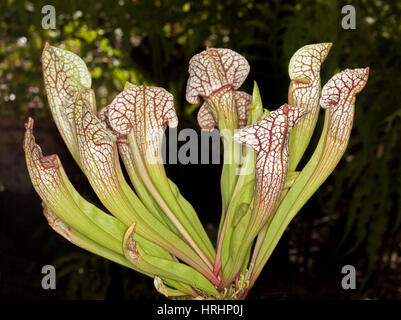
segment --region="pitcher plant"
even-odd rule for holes
[[[43,212],[50,226],[67,240],[86,250],[153,278],[156,290],[170,299],[245,299],[260,274],[289,223],[332,172],[345,152],[352,129],[356,96],[368,82],[369,68],[347,69],[336,74],[321,88],[320,69],[331,48],[332,43],[320,43],[305,46],[296,51],[289,63],[290,82],[287,101],[271,112],[264,108],[256,82],[251,95],[239,90],[249,73],[251,67],[243,56],[229,49],[208,48],[190,59],[186,98],[189,104],[202,103],[197,118],[202,130],[219,130],[224,149],[221,183],[222,211],[217,241],[214,246],[202,225],[193,207],[182,195],[178,187],[167,175],[163,166],[162,143],[166,128],[175,128],[178,124],[173,95],[161,87],[128,84],[106,107],[98,108],[91,84],[91,76],[83,60],[72,52],[46,44],[41,58],[45,89],[54,121],[67,147],[106,210],[100,209],[82,197],[71,183],[59,157],[55,154],[44,156],[34,137],[34,120],[30,117],[25,126],[24,149],[28,171],[33,185],[42,200]],[[303,156],[313,136],[321,107],[324,111],[324,123],[317,146],[309,160]],[[306,165],[300,167],[300,159],[305,160]],[[125,167],[127,175],[123,173],[121,162]]]

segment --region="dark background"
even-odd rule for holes
[[[52,121],[44,92],[40,61],[41,52],[45,41],[72,51],[84,59],[91,73],[99,107],[107,105],[122,88],[125,81],[165,87],[174,95],[181,128],[192,127],[199,130],[196,120],[196,108],[185,103],[185,90],[189,58],[207,47],[228,47],[244,55],[251,65],[251,72],[242,89],[250,93],[254,79],[258,82],[265,107],[272,110],[287,101],[289,59],[296,50],[307,43],[333,42],[333,47],[321,71],[322,85],[335,73],[346,68],[371,66],[370,78],[363,92],[357,96],[355,124],[348,149],[336,170],[291,223],[256,284],[249,295],[250,299],[326,298],[337,299],[401,299],[401,205],[400,139],[401,135],[400,73],[401,67],[401,3],[397,1],[351,1],[356,10],[356,30],[344,30],[341,26],[341,8],[350,2],[324,1],[264,1],[242,0],[220,1],[130,1],[1,1],[0,5],[0,297],[32,299],[162,299],[153,288],[152,280],[75,247],[51,230],[41,212],[40,199],[34,192],[28,177],[22,150],[23,125],[29,115],[35,118],[37,140],[46,154],[58,153],[71,180],[85,198],[96,201],[90,187],[68,153]],[[220,216],[219,165],[168,165],[167,173],[179,186],[183,194],[194,206],[212,238],[216,235]],[[51,263],[57,268],[57,290],[41,290],[41,267]],[[346,264],[354,265],[357,271],[357,289],[345,291],[341,288],[341,267]],[[43,30],[41,7],[52,3],[57,11],[56,30]]]

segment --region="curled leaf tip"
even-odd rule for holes
[[[148,87],[141,85],[142,86],[131,87],[118,94],[109,107],[109,122],[112,128],[121,134],[126,135],[130,133],[133,127],[139,126],[145,130],[142,121],[147,121],[151,128],[156,127],[162,127],[166,124],[172,128],[178,126],[178,120],[173,103],[173,97],[169,92],[162,88],[156,87]]]
[[[33,132],[34,122],[33,118],[29,117],[28,121],[25,123],[26,133],[25,131],[24,147],[26,154],[27,160],[30,160],[30,164],[36,166],[40,167],[44,169],[58,169],[57,155],[55,154],[44,156],[40,147],[36,142]]]
[[[239,88],[245,80],[249,72],[250,67],[246,59],[236,52],[229,49],[217,48],[207,48],[206,50],[192,57],[189,63],[189,78],[187,83],[186,98],[189,103],[194,104],[199,103],[201,97],[207,97],[224,86],[229,86],[235,90]]]
[[[161,278],[157,276],[155,276],[154,279],[154,285],[157,291],[162,294],[166,297],[168,297],[168,290],[166,286],[164,284]]]
[[[123,241],[123,248],[124,254],[128,260],[134,263],[140,259],[140,256],[138,251],[136,247],[136,242],[133,238],[134,230],[135,232],[136,223],[134,222],[127,230],[125,233]]]
[[[89,90],[91,86],[91,76],[84,61],[77,55],[69,51],[46,44],[43,50],[41,59],[44,83],[49,104],[54,120],[62,137],[77,163],[80,164],[73,123],[73,112],[78,93],[82,93],[95,109],[96,105],[93,93]]]
[[[323,87],[320,102],[321,106],[326,109],[329,108],[330,114],[329,135],[337,141],[337,144],[341,145],[348,141],[353,122],[355,98],[358,93],[365,87],[369,76],[369,67],[365,68],[347,69],[333,76]]]
[[[321,66],[328,54],[332,44],[330,43],[318,43],[305,46],[296,51],[292,57],[289,64],[289,75],[291,80],[288,93],[288,102],[292,105],[306,109],[308,113],[298,124],[294,129],[293,133],[290,138],[290,142],[289,147],[291,155],[289,166],[290,170],[294,171],[306,150],[314,131],[318,118],[320,93],[321,87],[320,72]]]
[[[312,83],[315,79],[320,78],[319,74],[321,65],[326,58],[330,50],[332,43],[318,43],[304,46],[297,51],[295,53],[292,57],[289,64],[289,75],[291,80],[295,80],[302,83]]]
[[[33,125],[34,121],[31,117],[25,125],[26,129],[24,141],[24,149],[26,162],[29,175],[32,183],[36,191],[47,205],[53,208],[55,208],[60,198],[63,197],[63,190],[59,187],[62,183],[59,173],[59,169],[61,165],[58,158],[55,154],[47,156],[44,156],[40,147],[35,141],[35,138],[33,132]]]
[[[68,240],[71,240],[71,227],[69,226],[65,223],[43,203],[42,202],[43,212],[43,213],[50,227],[59,234]]]
[[[84,61],[77,55],[67,50],[52,46],[46,42],[42,54],[42,67],[45,75],[52,76],[54,82],[53,83],[54,88],[62,88],[67,91],[77,89],[77,87],[91,88],[91,76]],[[60,74],[61,78],[57,78]],[[46,76],[45,80],[49,80]]]
[[[347,69],[333,76],[325,85],[322,90],[320,102],[322,108],[328,108],[335,107],[339,106],[343,104],[348,100],[357,94],[363,89],[367,82],[369,76],[369,72],[370,68],[368,66],[367,68]]]
[[[162,88],[156,87],[147,87],[143,85],[128,88],[116,96],[108,108],[108,120],[111,128],[122,136],[126,136],[132,132],[143,155],[154,157],[158,157],[164,131],[167,125],[172,128],[178,126],[178,118],[176,114],[173,102],[173,97],[169,92]]]

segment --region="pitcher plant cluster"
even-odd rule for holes
[[[190,59],[186,99],[191,104],[203,103],[198,112],[198,123],[203,130],[219,129],[224,150],[221,180],[222,211],[216,246],[212,244],[193,207],[181,194],[179,188],[166,175],[160,151],[165,129],[177,127],[178,121],[171,94],[163,88],[127,83],[123,91],[107,106],[98,109],[90,75],[84,61],[72,52],[46,44],[42,56],[44,83],[49,105],[56,125],[66,145],[106,210],[102,210],[83,198],[72,185],[57,154],[44,156],[33,135],[34,120],[30,117],[26,125],[24,147],[28,171],[34,187],[42,200],[44,214],[52,228],[69,241],[86,250],[153,278],[156,289],[168,298],[191,299],[245,299],[261,272],[289,223],[336,167],[347,147],[353,122],[356,95],[366,86],[370,68],[348,69],[336,74],[321,88],[320,69],[330,50],[331,42],[303,46],[292,57],[289,64],[290,81],[287,102],[272,111],[264,110],[258,87],[255,82],[252,95],[239,90],[251,69],[246,59],[230,49],[209,48]],[[304,167],[298,166],[314,132],[321,107],[324,113],[324,124],[317,146]],[[128,174],[123,174],[122,163]],[[243,161],[235,160],[239,155]]]

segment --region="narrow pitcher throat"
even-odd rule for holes
[[[233,130],[238,128],[238,120],[236,104],[234,97],[234,90],[232,84],[227,84],[229,85],[225,85],[211,93],[205,100],[208,104],[209,108],[213,115],[216,120],[218,121],[220,129],[229,129]]]

